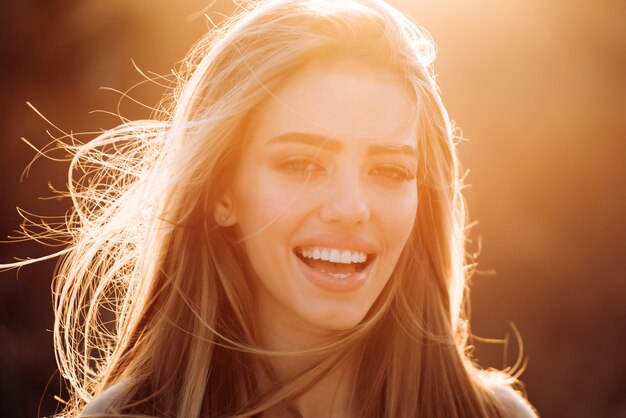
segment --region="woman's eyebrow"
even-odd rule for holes
[[[394,154],[400,154],[405,155],[411,157],[417,158],[417,150],[414,146],[406,144],[374,144],[369,147],[368,155]]]
[[[288,132],[274,137],[268,141],[268,144],[283,143],[300,143],[309,145],[323,149],[332,152],[339,152],[343,150],[344,144],[339,140],[318,134],[298,132]],[[413,146],[406,144],[385,144],[375,143],[369,146],[368,155],[395,154],[402,154],[411,157],[417,157],[417,149]]]
[[[301,143],[314,146],[331,152],[340,152],[344,147],[341,141],[321,135],[317,134],[297,132],[288,132],[272,138],[268,143],[269,144],[290,142]]]

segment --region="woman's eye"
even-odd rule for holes
[[[308,177],[323,171],[323,169],[320,164],[313,160],[309,158],[290,158],[280,163],[279,166],[280,169],[289,173],[292,174],[304,177]]]
[[[411,181],[415,179],[416,177],[415,173],[410,170],[406,168],[393,165],[385,165],[374,168],[370,171],[370,175],[385,181],[389,181],[395,183],[401,183]]]

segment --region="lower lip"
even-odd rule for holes
[[[306,278],[315,286],[325,291],[342,293],[353,291],[363,286],[367,278],[370,266],[369,265],[362,271],[353,273],[347,277],[343,278],[337,278],[327,273],[316,270],[310,267],[297,256],[295,255],[298,263]]]

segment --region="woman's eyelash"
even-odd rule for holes
[[[324,167],[314,159],[304,156],[302,157],[290,157],[280,162],[277,166],[280,170],[293,174],[305,176],[309,176],[315,173],[324,171]],[[368,174],[388,180],[398,182],[410,181],[416,179],[416,174],[411,170],[407,168],[391,164],[387,164],[376,167],[370,170]]]
[[[404,181],[408,181],[416,179],[416,175],[413,171],[403,167],[392,165],[385,165],[374,168],[370,172],[371,175],[380,176],[393,180]]]
[[[295,173],[309,174],[323,169],[316,161],[310,158],[304,157],[293,157],[279,163],[278,167],[283,170]]]

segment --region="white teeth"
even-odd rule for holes
[[[350,273],[327,273],[334,277],[338,279],[343,279],[351,275]]]
[[[364,263],[367,259],[367,254],[359,251],[343,250],[332,248],[314,247],[310,248],[300,249],[299,251],[302,256],[306,258],[319,259],[336,263],[348,264],[353,263]]]
[[[330,252],[329,250],[324,248],[323,250],[322,248],[320,255],[320,259],[325,260],[329,260],[330,256]]]

